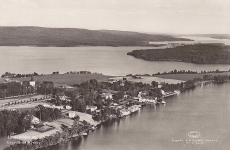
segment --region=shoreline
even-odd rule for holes
[[[218,83],[229,82],[229,76],[223,80],[218,78],[215,79],[215,76],[213,79],[212,75],[209,75],[208,77],[201,80],[196,80],[196,77],[193,82],[189,81],[187,81],[182,85],[186,85],[185,86],[181,86],[181,89],[176,91],[177,90],[171,91],[165,91],[161,90],[162,94],[162,96],[161,97],[157,97],[154,99],[147,98],[141,95],[145,95],[147,94],[141,91],[141,93],[140,91],[137,98],[133,97],[131,98],[132,102],[128,105],[123,104],[119,106],[115,107],[117,111],[109,116],[108,116],[100,118],[98,122],[94,124],[92,124],[92,122],[86,120],[84,124],[84,120],[87,118],[82,118],[80,117],[81,126],[79,126],[83,129],[77,134],[72,134],[68,133],[64,130],[58,130],[59,129],[61,129],[60,124],[57,129],[56,127],[57,132],[45,136],[42,136],[42,140],[43,138],[45,139],[56,135],[57,134],[68,134],[63,138],[60,138],[57,142],[56,140],[56,144],[70,141],[72,137],[77,138],[88,134],[90,130],[96,130],[97,127],[104,122],[105,122],[110,119],[115,118],[119,119],[120,118],[127,116],[133,113],[138,111],[145,105],[152,104],[156,105],[160,104],[161,105],[165,105],[164,98],[180,94],[180,92],[184,92],[191,89],[195,88],[200,85],[202,85],[208,83]],[[75,124],[71,123],[69,128],[69,126],[67,126],[67,130],[72,130],[74,125]],[[54,143],[51,143],[51,145],[43,146],[45,147],[55,145]],[[58,120],[50,122],[51,126],[55,121],[56,123]],[[34,149],[42,148],[40,147],[40,145],[39,147]],[[73,121],[70,122],[74,122],[72,119],[68,119]],[[160,87],[156,87],[157,89]],[[96,121],[94,118],[94,122]],[[4,150],[8,150],[7,148]],[[129,99],[125,100],[128,101]],[[87,113],[82,113],[85,114]],[[24,132],[27,133],[29,132]],[[35,141],[36,143],[36,138]]]
[[[102,121],[96,125],[96,129],[92,130],[88,129],[90,130],[86,131],[88,133],[84,135],[80,135],[76,137],[73,137],[69,140],[72,140],[72,138],[76,138],[76,140],[78,140],[84,136],[89,136],[87,135],[91,133],[89,131],[93,132],[93,131],[98,129],[102,124],[112,119],[118,119],[125,118],[127,116],[131,115],[133,113],[137,113],[137,111],[136,111],[134,112],[133,112],[127,115],[121,116],[123,117],[108,118],[107,120],[103,121]],[[200,86],[202,84],[213,83],[213,81],[203,81],[198,83],[197,82],[196,86]],[[140,111],[140,109],[143,109],[141,108],[147,105],[153,105],[153,104],[153,103],[149,103],[145,102],[147,103],[143,103],[138,111]],[[172,97],[178,95],[176,92],[175,94],[167,96],[168,97]],[[154,104],[154,105],[161,105],[158,103],[156,104]],[[230,80],[228,81],[229,83],[230,81]],[[183,92],[185,92],[184,90]]]

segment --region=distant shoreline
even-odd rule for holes
[[[14,27],[0,26],[0,46],[26,46],[49,47],[67,47],[84,46],[82,45],[89,46],[110,46],[114,47],[123,46],[152,46],[148,41],[191,41],[190,39],[180,38],[176,37],[172,35],[152,34],[141,33],[137,32],[112,30],[93,30],[74,28],[54,28],[36,27],[24,26]]]

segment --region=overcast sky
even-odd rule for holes
[[[189,34],[206,33],[226,33],[230,34],[230,0],[1,0],[0,5],[0,26],[31,26],[54,27],[70,27],[75,28],[98,29],[124,30],[133,31],[167,33]]]

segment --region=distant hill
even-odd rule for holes
[[[210,37],[220,39],[230,39],[230,34],[209,34],[211,35],[207,35]]]
[[[203,37],[208,37],[218,39],[229,39],[230,41],[230,34],[194,34],[190,35],[180,35],[183,36],[193,36],[198,37],[196,36]]]
[[[178,38],[168,35],[154,35],[135,32],[122,31],[104,30],[92,30],[73,28],[55,28],[33,27],[28,27],[0,27],[0,46],[42,46],[46,47],[47,46],[68,47],[84,45],[97,46],[142,46],[147,45],[146,41],[189,41],[189,39]]]

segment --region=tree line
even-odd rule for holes
[[[16,82],[12,81],[14,82],[0,83],[0,98],[5,99],[3,98],[9,97],[22,95],[26,95],[35,93],[35,88],[29,84],[29,81],[24,81],[23,83],[19,82]]]
[[[52,121],[58,119],[62,117],[61,110],[60,110],[56,108],[49,108],[45,107],[42,105],[38,105],[37,107],[38,111],[35,112],[35,116],[41,120],[44,121]]]
[[[29,81],[18,82],[12,81],[13,82],[1,83],[0,84],[0,98],[4,99],[5,98],[10,97],[23,95],[27,95],[35,93],[35,92],[41,94],[52,94],[53,92],[54,86],[53,82],[48,81],[44,81],[43,83],[36,82],[36,87],[30,85],[29,82]]]
[[[1,78],[7,77],[12,78],[21,78],[25,77],[38,76],[39,74],[35,72],[30,74],[17,74],[8,72],[4,72],[6,73],[2,75]]]
[[[158,72],[158,73],[152,75],[152,76],[157,75],[172,74],[192,74],[207,73],[217,73],[230,72],[230,68],[229,71],[221,71],[218,69],[214,71],[205,71],[205,70],[200,72],[187,70],[188,71],[184,70],[179,70],[175,69],[172,71],[166,72],[166,71],[162,73]]]

